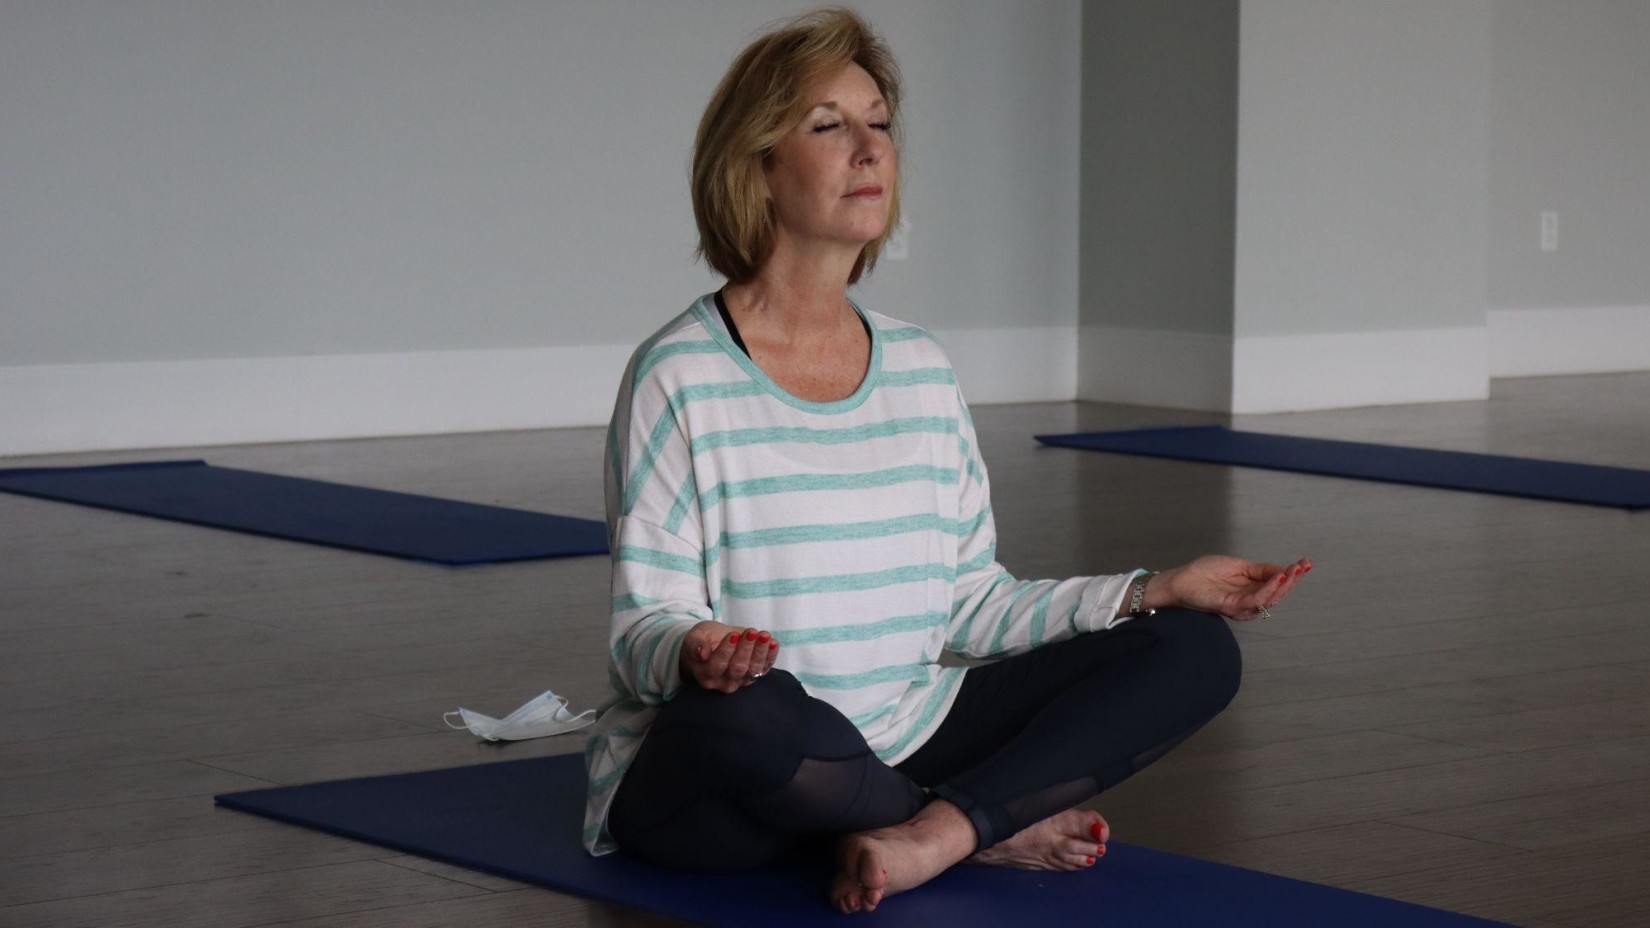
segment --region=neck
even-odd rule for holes
[[[845,293],[859,250],[835,249],[829,253],[804,255],[782,240],[756,277],[741,284],[729,284],[723,291],[725,302],[747,336],[754,330],[758,337],[788,344],[816,341],[840,332],[845,323],[859,324]]]

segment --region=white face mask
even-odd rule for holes
[[[478,736],[489,741],[532,739],[566,733],[586,726],[594,722],[595,710],[589,710],[576,716],[568,710],[565,699],[547,690],[501,720],[462,708],[444,715],[444,719],[451,729],[466,729]],[[462,724],[455,724],[452,717],[460,716]]]

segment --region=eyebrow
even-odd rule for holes
[[[840,107],[836,101],[824,101],[809,108],[809,112],[822,108],[840,112]],[[875,109],[879,107],[887,109],[888,105],[884,98],[879,97],[870,108]]]

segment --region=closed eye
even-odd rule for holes
[[[842,123],[833,123],[813,127],[812,132],[817,134],[832,130],[840,127]],[[891,122],[870,123],[871,128],[886,132],[891,130]]]

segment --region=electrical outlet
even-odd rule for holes
[[[894,232],[885,243],[880,256],[893,261],[906,260],[909,255],[909,240],[910,224],[903,216]]]
[[[1558,247],[1558,213],[1554,211],[1543,211],[1540,215],[1540,247],[1543,252],[1555,252]]]

